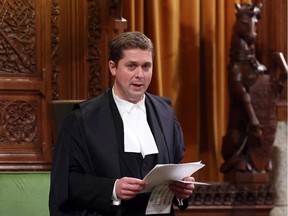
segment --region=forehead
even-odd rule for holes
[[[144,50],[142,49],[139,48],[135,49],[129,49],[123,50],[123,54],[122,58],[123,60],[134,61],[145,61],[152,62],[152,51],[147,49],[148,50]]]

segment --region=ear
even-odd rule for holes
[[[238,3],[235,3],[235,7],[237,11],[239,11],[241,7],[242,6]]]
[[[111,60],[110,60],[108,64],[111,75],[114,76],[116,75],[116,71],[117,67],[115,62]]]

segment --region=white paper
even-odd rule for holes
[[[201,163],[201,161],[197,162],[196,162],[177,164],[159,164],[154,167],[144,178],[143,180],[145,181],[146,185],[145,189],[141,192],[145,192],[152,191],[155,186],[166,181],[179,181],[183,180],[183,178],[190,176],[194,173],[200,169],[205,166],[205,165]]]
[[[149,199],[145,214],[147,215],[156,214],[169,214],[171,210],[172,201],[173,201],[174,194],[170,191],[168,186],[169,182],[164,182],[164,183],[157,186],[156,187],[153,191]]]
[[[181,180],[178,180],[178,182],[187,183],[188,184],[192,183],[196,185],[211,185],[211,184],[203,182],[199,182],[195,181],[194,182]]]

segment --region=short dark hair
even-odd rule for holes
[[[124,32],[115,37],[111,42],[110,45],[109,60],[110,60],[114,61],[117,66],[119,61],[123,58],[123,51],[126,50],[131,49],[135,49],[139,48],[143,50],[150,50],[152,53],[152,58],[154,55],[154,49],[152,41],[145,35],[143,33],[139,32]]]

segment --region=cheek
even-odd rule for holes
[[[129,76],[129,74],[121,72],[119,74],[119,71],[116,77],[118,81],[124,84],[124,83],[128,83],[131,78],[131,76]]]
[[[152,73],[147,73],[145,77],[147,82],[150,83],[152,78]]]

